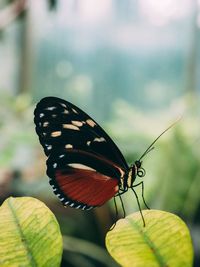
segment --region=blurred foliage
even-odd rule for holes
[[[51,10],[56,9],[57,5],[57,0],[48,0],[49,2],[49,7]]]
[[[200,244],[199,240],[200,230],[200,197],[199,193],[200,183],[200,156],[199,145],[200,141],[199,106],[199,98],[190,95],[186,95],[178,99],[174,99],[167,109],[156,111],[142,112],[126,102],[121,100],[116,101],[113,105],[113,109],[112,120],[106,124],[108,132],[119,145],[127,160],[130,164],[140,157],[153,140],[165,129],[173,122],[181,117],[181,120],[171,129],[161,137],[155,145],[155,149],[143,159],[143,166],[147,172],[144,178],[145,186],[145,198],[149,206],[153,208],[165,210],[178,214],[189,226],[194,244],[195,254],[194,266],[199,266],[200,254]],[[132,192],[127,192],[123,197],[127,214],[128,214],[138,209],[136,201]],[[142,205],[141,188],[136,189]]]
[[[173,122],[180,118],[180,114],[182,117],[172,128],[159,139],[155,145],[155,149],[143,159],[143,167],[148,171],[144,178],[145,184],[145,192],[150,206],[174,212],[191,222],[198,219],[199,221],[200,197],[198,191],[200,184],[200,152],[198,148],[200,141],[200,126],[198,122],[198,110],[197,103],[192,101],[188,95],[182,98],[175,100],[169,108],[158,113],[142,113],[123,101],[118,101],[114,106],[114,118],[107,126],[110,130],[111,135],[122,144],[122,149],[129,163],[132,163],[139,158],[151,142],[165,129]],[[130,210],[130,197],[128,196],[127,205]],[[140,189],[139,194],[142,194]]]
[[[77,266],[88,267],[96,267],[98,262],[104,266],[112,267],[116,267],[119,265],[114,262],[114,261],[109,255],[106,250],[90,242],[86,241],[76,238],[67,236],[63,236],[64,248],[64,258],[66,258],[68,262],[73,264]],[[72,257],[72,252],[75,253],[76,257]]]
[[[27,95],[22,95],[14,96],[3,94],[1,94],[0,99],[1,99],[0,112],[0,131],[1,135],[0,144],[1,151],[0,158],[0,166],[14,167],[14,165],[25,165],[25,160],[27,159],[24,154],[26,149],[30,151],[36,145],[37,139],[34,134],[33,117],[33,107],[31,103],[31,97]],[[22,162],[17,162],[20,158]]]

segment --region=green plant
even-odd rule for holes
[[[62,251],[62,238],[59,226],[53,213],[39,200],[29,197],[14,198],[10,197],[3,204],[0,209],[0,266],[6,267],[29,266],[44,266],[53,267],[60,266]]]
[[[145,217],[146,225],[144,228],[141,218],[140,213],[138,212],[118,221],[115,228],[106,235],[106,245],[108,250],[115,260],[123,267],[142,267],[146,266],[153,267],[191,267],[193,262],[193,251],[191,239],[189,231],[186,225],[179,217],[167,212],[155,210],[144,210],[143,213]]]
[[[143,213],[145,218],[146,226],[144,228],[141,218],[140,213],[138,212],[118,221],[115,228],[107,233],[106,240],[107,249],[114,259],[124,267],[141,267],[145,266],[158,267],[188,267],[192,266],[193,258],[193,250],[189,231],[185,224],[179,217],[167,212],[155,210],[144,210]],[[0,209],[0,266],[8,267],[19,266],[42,266],[53,267],[60,266],[62,251],[62,239],[59,226],[52,212],[39,200],[29,197],[14,198],[10,197],[3,204]],[[96,253],[98,256],[92,255],[91,257],[107,264],[109,262],[109,266],[115,266],[111,259],[107,257],[102,249],[95,247],[88,242],[83,241],[65,236],[64,239],[64,249],[70,251],[85,254],[89,256],[88,251]]]

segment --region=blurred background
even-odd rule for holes
[[[64,249],[62,266],[77,267],[118,267],[107,253],[104,246],[105,235],[115,219],[115,211],[112,201],[100,208],[87,212],[64,208],[52,192],[46,173],[45,156],[35,133],[33,121],[33,112],[36,102],[45,96],[53,95],[66,99],[83,109],[102,125],[121,149],[128,163],[133,163],[162,131],[181,116],[181,120],[157,142],[156,149],[144,157],[143,166],[148,174],[144,177],[146,201],[151,208],[172,212],[180,216],[190,228],[195,249],[195,259],[194,266],[200,266],[200,125],[199,121],[200,111],[200,0],[128,0],[124,1],[110,0],[0,0],[0,198],[1,204],[8,196],[33,196],[43,201],[55,214],[59,222],[64,239]],[[127,214],[138,211],[133,193],[128,192],[123,198]],[[137,193],[141,197],[141,191],[139,187]]]

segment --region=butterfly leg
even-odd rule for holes
[[[144,182],[143,181],[137,184],[132,186],[132,187],[136,187],[140,185],[142,185],[142,196],[143,202],[146,207],[146,208],[150,210],[150,209],[145,200],[144,195]]]
[[[115,221],[114,223],[109,230],[110,231],[114,229],[115,228],[118,217],[118,210],[116,200],[116,196],[114,196],[114,200],[115,212],[115,218],[116,216]]]
[[[113,230],[116,225],[116,224],[118,217],[118,210],[116,200],[116,196],[120,196],[119,197],[121,204],[123,212],[123,218],[127,217],[126,216],[126,214],[124,206],[121,195],[122,194],[125,192],[121,193],[120,193],[114,196],[114,203],[116,214],[116,218],[115,222],[111,228],[110,227],[110,231]]]
[[[135,195],[136,199],[139,209],[142,219],[143,223],[144,228],[146,224],[145,223],[144,216],[143,216],[141,208],[137,194],[132,186],[131,188]]]
[[[127,188],[123,190],[120,191],[122,192],[120,192],[116,195],[114,196],[119,196],[119,197],[121,204],[123,212],[123,218],[127,217],[126,216],[125,208],[123,202],[121,195],[127,192],[128,190],[128,188]]]
[[[122,199],[121,194],[119,194],[119,197],[121,204],[123,212],[123,218],[127,217],[126,216],[126,214],[124,206]]]

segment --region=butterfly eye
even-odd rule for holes
[[[139,168],[137,172],[137,175],[142,178],[143,177],[145,176],[146,172],[144,168]]]

